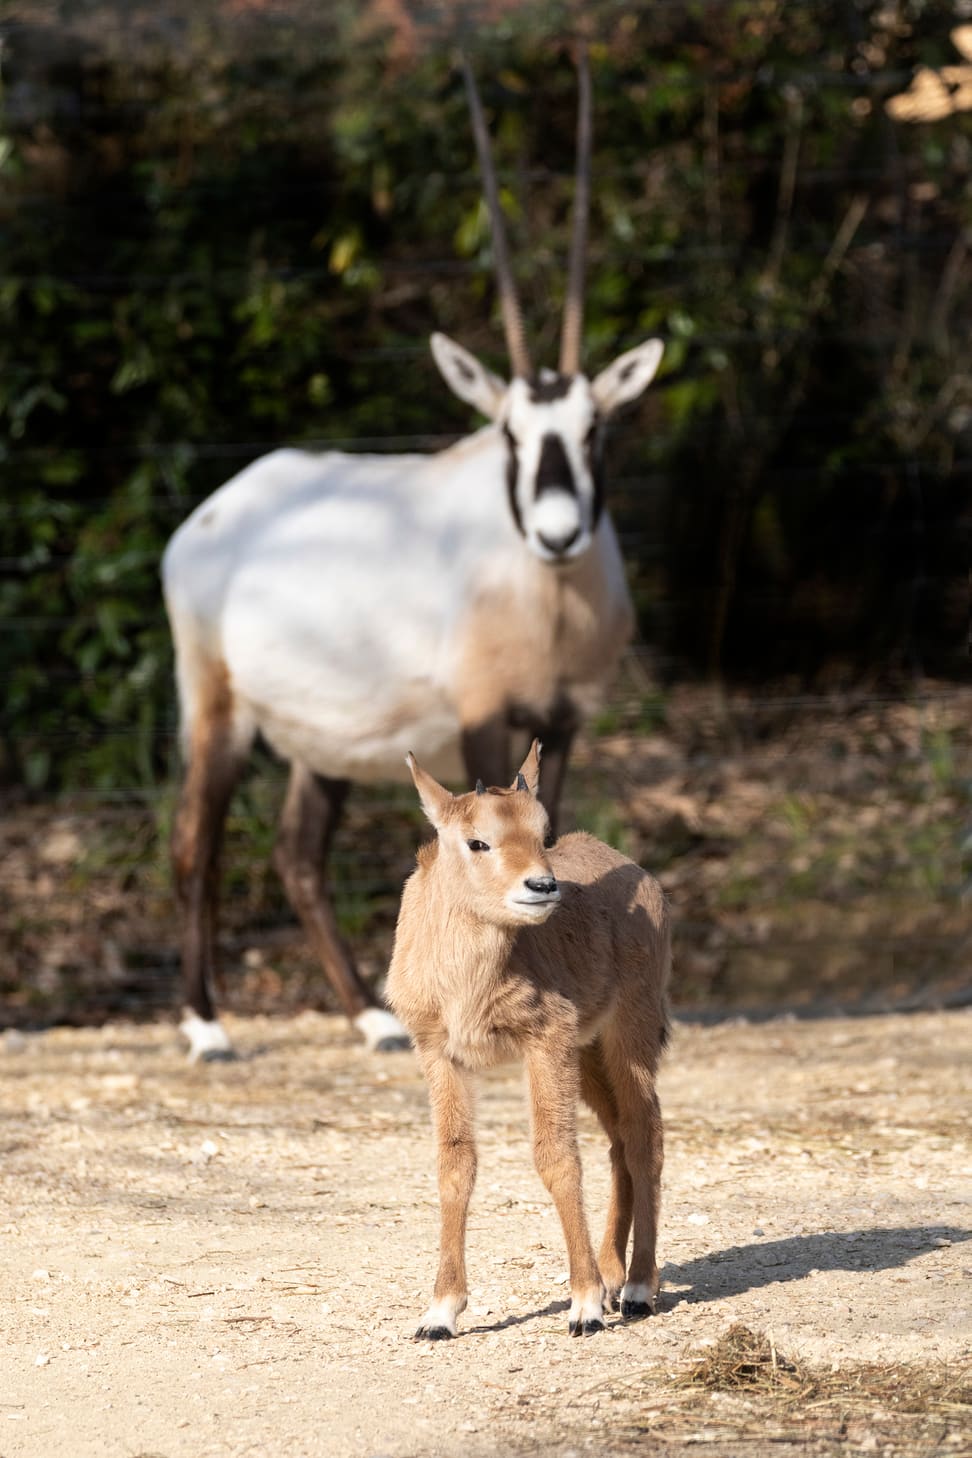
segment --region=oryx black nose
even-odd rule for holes
[[[576,541],[580,533],[580,527],[578,526],[566,534],[554,536],[539,532],[538,537],[542,545],[553,554],[562,554]]]
[[[554,895],[557,891],[557,880],[552,876],[525,878],[525,884],[528,889],[539,895]]]

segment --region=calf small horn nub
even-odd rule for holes
[[[481,795],[485,793],[485,787],[483,782],[481,779],[477,779],[475,789],[477,795]]]

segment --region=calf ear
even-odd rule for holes
[[[595,377],[591,386],[593,396],[602,414],[609,415],[623,405],[637,398],[647,387],[655,375],[663,354],[664,345],[660,339],[650,339],[633,349],[622,354]]]
[[[511,788],[515,790],[527,790],[536,798],[539,784],[541,751],[541,745],[539,739],[534,739],[525,760],[516,775]]]
[[[472,354],[445,335],[437,332],[431,335],[430,344],[435,361],[446,382],[455,394],[493,421],[498,417],[508,387],[502,379],[485,368]]]
[[[454,799],[453,795],[436,781],[429,773],[422,769],[410,751],[406,756],[406,761],[419,796],[425,814],[435,828],[439,830]]]

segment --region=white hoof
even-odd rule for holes
[[[189,1042],[189,1062],[194,1063],[200,1061],[209,1061],[234,1058],[234,1051],[226,1033],[217,1020],[206,1020],[187,1010],[180,1025],[180,1030]]]
[[[588,1335],[604,1330],[604,1297],[602,1293],[589,1292],[583,1297],[575,1296],[572,1300],[568,1321],[568,1329],[571,1336]]]
[[[657,1288],[653,1288],[647,1284],[627,1281],[622,1289],[620,1297],[620,1308],[622,1317],[626,1319],[640,1319],[654,1314],[657,1309]]]
[[[457,1335],[457,1317],[466,1307],[466,1297],[449,1297],[433,1303],[424,1315],[418,1328],[415,1333],[415,1339],[438,1340],[453,1338]]]
[[[407,1048],[410,1044],[409,1036],[405,1028],[391,1012],[376,1006],[366,1009],[354,1018],[354,1026],[361,1034],[369,1051],[390,1051]]]

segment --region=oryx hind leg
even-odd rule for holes
[[[220,857],[226,814],[254,735],[251,724],[235,704],[226,667],[222,664],[213,664],[194,687],[192,720],[185,727],[187,763],[173,826],[172,857],[175,888],[181,914],[181,957],[185,1004],[181,1029],[189,1041],[192,1061],[232,1056],[231,1045],[216,1016],[214,997],[218,971],[217,956]]]
[[[348,945],[340,934],[327,882],[326,865],[349,788],[349,782],[316,776],[305,765],[293,763],[274,852],[274,862],[287,894],[341,1007],[373,1051],[389,1051],[410,1046],[407,1034],[396,1018],[382,1006],[360,974]]]

